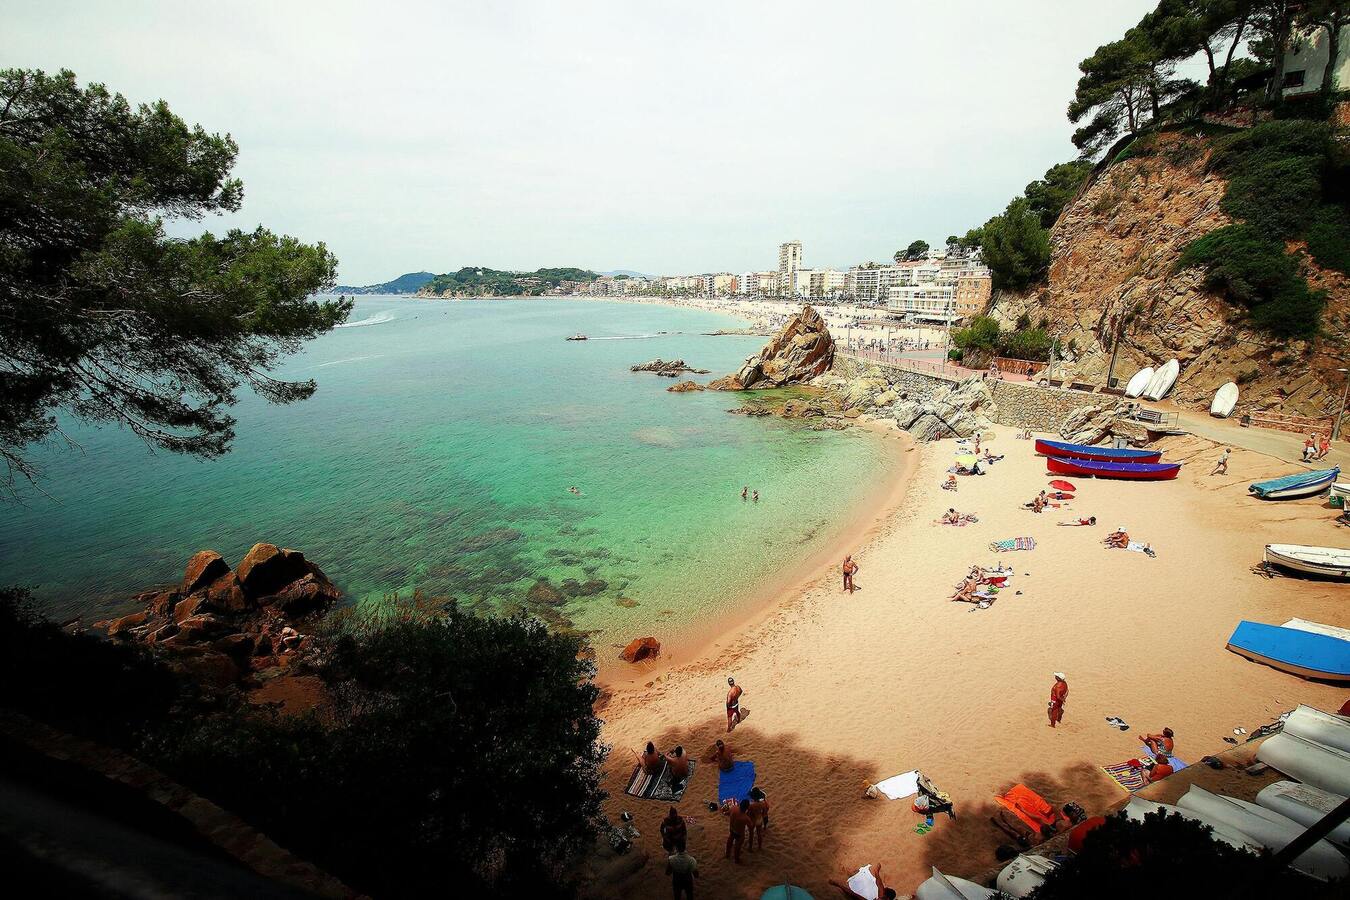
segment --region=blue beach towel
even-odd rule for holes
[[[729,799],[735,800],[748,799],[750,791],[755,783],[755,767],[752,761],[739,761],[733,763],[731,771],[719,772],[718,802],[723,802]]]
[[[1168,758],[1169,765],[1173,768],[1174,772],[1178,772],[1187,767],[1187,764],[1178,758],[1169,755]],[[1146,745],[1141,744],[1139,749],[1142,755],[1141,758],[1152,758],[1152,754]]]

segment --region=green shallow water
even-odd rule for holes
[[[211,546],[234,562],[257,540],[303,549],[356,601],[419,590],[494,609],[517,609],[540,578],[575,595],[559,610],[580,627],[599,630],[598,646],[658,627],[670,630],[736,611],[752,586],[817,548],[846,523],[848,506],[887,477],[894,462],[879,439],[862,431],[816,432],[784,421],[728,415],[735,394],[665,392],[671,381],[627,368],[654,357],[681,358],[718,376],[735,369],[764,339],[700,334],[741,323],[724,315],[651,306],[572,301],[454,302],[365,297],[345,327],[317,340],[284,366],[284,377],[315,377],[321,386],[313,399],[286,408],[242,398],[236,449],[222,460],[202,461],[154,452],[123,430],[70,427],[79,448],[45,447],[38,454],[49,498],[29,493],[25,506],[0,508],[0,584],[32,585],[52,616],[99,616],[124,608],[129,593],[176,578],[190,553]],[[759,504],[739,500],[742,484],[761,490]],[[586,342],[563,341],[577,330],[594,338]]]

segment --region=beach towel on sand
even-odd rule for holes
[[[1178,758],[1169,755],[1168,758],[1169,766],[1170,764],[1175,772],[1180,771],[1188,765]],[[1141,758],[1152,758],[1152,752],[1146,745],[1140,745]]]
[[[875,787],[890,800],[904,799],[918,793],[918,782],[919,774],[918,769],[898,775],[894,776],[877,783]]]
[[[1015,538],[992,542],[989,546],[991,551],[996,552],[1006,552],[1024,550],[1033,550],[1036,545],[1035,539],[1031,537],[1019,537]]]
[[[1136,791],[1145,786],[1140,770],[1127,762],[1101,767],[1105,773],[1124,789],[1130,792]]]
[[[870,866],[864,865],[848,880],[848,886],[855,894],[868,900],[877,900],[879,893],[875,877],[870,870]]]
[[[664,763],[659,774],[651,775],[644,773],[640,765],[636,765],[624,793],[642,799],[647,799],[665,802],[678,802],[683,796],[695,773],[696,761],[690,759],[689,764],[689,774],[677,792],[672,789],[672,779],[668,763]]]
[[[755,767],[752,761],[738,761],[733,763],[731,771],[719,771],[718,803],[731,799],[735,800],[748,799],[749,793],[755,783]]]

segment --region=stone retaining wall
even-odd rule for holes
[[[990,417],[997,424],[1043,432],[1057,432],[1069,413],[1084,406],[1110,407],[1115,405],[1115,398],[1058,389],[1044,388],[1026,382],[994,381],[989,383],[997,409]],[[846,378],[871,377],[883,379],[899,394],[913,400],[924,401],[939,388],[959,383],[959,378],[858,360],[838,354],[832,371]]]

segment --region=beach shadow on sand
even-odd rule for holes
[[[1018,852],[1032,852],[1016,846],[1012,838],[989,820],[1000,809],[991,796],[986,802],[959,805],[955,822],[940,816],[940,826],[926,836],[923,844],[925,869],[935,867],[943,872],[969,878],[999,866],[996,851],[1000,845],[1014,846]],[[1019,783],[1027,786],[1060,811],[1067,802],[1077,802],[1091,815],[1097,815],[1124,799],[1125,795],[1098,767],[1086,762],[1079,762],[1054,773],[1038,770],[1024,772],[1001,786],[1004,791]]]
[[[753,720],[727,735],[725,718],[710,718],[694,728],[667,730],[650,738],[662,752],[680,744],[699,764],[678,809],[688,818],[688,850],[699,862],[698,896],[725,898],[759,898],[768,887],[788,881],[803,886],[818,898],[837,895],[826,880],[847,876],[837,862],[849,837],[870,828],[884,804],[856,801],[875,776],[876,762],[854,758],[845,753],[823,755],[803,748],[796,734],[765,735],[756,731]],[[622,794],[632,769],[633,755],[627,747],[614,747],[603,783],[610,796],[604,808],[612,820],[629,810],[641,835],[633,852],[646,852],[649,861],[631,876],[613,884],[593,886],[583,897],[667,897],[670,891],[658,823],[669,811],[670,803],[642,800]],[[764,790],[770,803],[770,824],[761,850],[743,851],[740,866],[724,858],[729,820],[720,812],[710,812],[708,804],[717,800],[718,774],[716,763],[703,761],[716,739],[722,739],[733,749],[736,759],[752,761],[756,766],[756,784]]]

